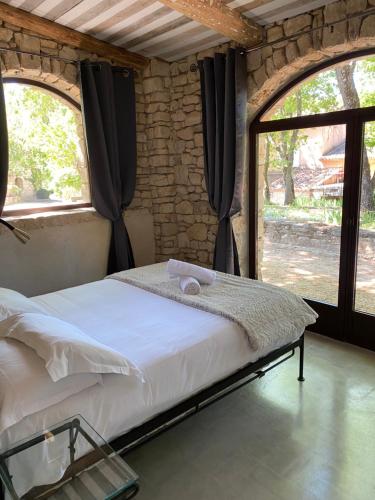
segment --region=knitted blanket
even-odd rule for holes
[[[211,285],[201,285],[201,293],[197,295],[186,295],[179,289],[178,278],[170,278],[166,270],[166,263],[161,263],[116,273],[106,277],[110,279],[115,279],[181,303],[228,319],[236,323],[246,332],[252,349],[257,350],[262,350],[276,343],[280,345],[294,341],[298,335],[302,333],[305,327],[315,322],[318,315],[298,296],[287,290],[259,281],[218,272],[216,281]]]

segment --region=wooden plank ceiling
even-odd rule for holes
[[[150,0],[2,0],[3,2],[99,39],[149,57],[156,56],[169,61],[178,60],[185,56],[228,41],[228,38],[171,8],[160,1]],[[237,11],[260,25],[264,25],[303,13],[333,2],[335,0],[222,0],[226,6]]]

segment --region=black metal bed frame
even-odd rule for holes
[[[255,380],[262,377],[269,371],[294,356],[296,348],[299,348],[299,372],[298,381],[304,382],[304,333],[299,339],[287,345],[273,351],[255,362],[249,363],[234,373],[222,379],[156,416],[113,440],[109,443],[113,449],[123,455],[132,449],[152,439],[181,422],[229,394]],[[0,500],[4,500],[4,488],[1,483]]]
[[[294,356],[296,348],[300,349],[299,363],[299,372],[298,381],[304,382],[304,333],[299,339],[289,344],[275,350],[255,362],[249,363],[237,371],[230,375],[186,399],[169,409],[157,415],[151,419],[116,438],[109,443],[115,450],[123,454],[140,445],[150,440],[217,401],[229,394],[255,380],[262,377],[269,371]],[[283,355],[287,356],[280,359]]]

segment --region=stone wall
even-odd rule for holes
[[[341,240],[341,226],[335,226],[321,223],[286,221],[267,220],[264,225],[265,229],[264,234],[266,241],[274,243],[287,245],[293,248],[315,248],[325,252],[339,253]],[[375,230],[360,229],[358,241],[358,253],[362,259],[370,260],[374,260],[375,252]]]

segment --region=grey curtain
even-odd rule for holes
[[[205,58],[199,62],[201,89],[205,169],[205,179],[210,204],[212,208],[218,215],[219,222],[215,246],[213,268],[223,272],[240,275],[239,261],[236,243],[233,232],[231,218],[241,210],[242,187],[244,158],[244,141],[246,129],[247,80],[246,71],[246,57],[240,49],[229,49],[227,54],[216,53],[213,58]]]
[[[84,121],[88,155],[92,203],[97,212],[112,222],[112,232],[108,262],[108,274],[135,267],[132,249],[128,233],[123,218],[123,212],[130,204],[134,194],[136,178],[136,124],[134,75],[132,69],[113,67],[108,63],[102,62],[98,63],[82,62],[80,67],[81,73],[81,90]]]
[[[8,146],[8,136],[6,114],[5,103],[2,80],[1,71],[0,72],[0,217],[4,207],[7,192],[8,170],[9,159]]]

